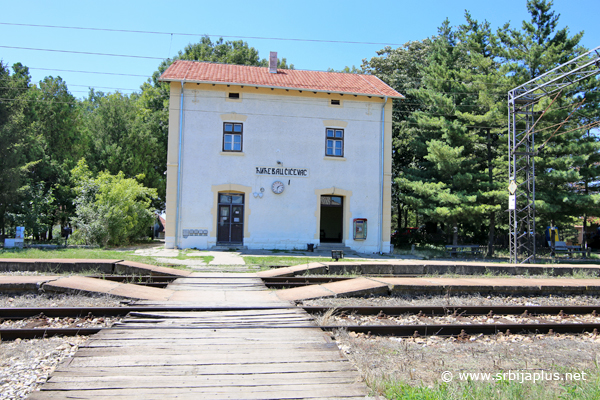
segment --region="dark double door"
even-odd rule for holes
[[[243,244],[244,220],[244,194],[228,194],[219,194],[218,215],[217,240],[218,244]]]

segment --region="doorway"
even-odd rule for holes
[[[219,193],[218,198],[219,202],[218,207],[217,240],[217,244],[243,244],[244,220],[244,194],[234,193]]]
[[[342,243],[343,239],[343,196],[322,195],[320,205],[320,239],[321,243]]]

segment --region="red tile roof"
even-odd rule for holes
[[[221,84],[235,84],[264,87],[326,92],[363,95],[379,97],[403,98],[402,95],[373,75],[366,75],[346,73],[296,70],[278,69],[277,74],[267,72],[269,67],[260,67],[224,64],[177,60],[160,77],[160,81],[174,81],[197,82]]]

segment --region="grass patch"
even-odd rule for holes
[[[194,257],[196,258],[200,258],[204,263],[208,264],[212,261],[213,261],[215,257],[213,256],[202,256],[198,257]]]
[[[25,249],[4,249],[0,250],[0,258],[18,258],[41,259],[106,259],[132,261],[158,266],[166,266],[181,269],[189,269],[184,266],[177,266],[170,264],[157,261],[152,257],[136,255],[131,251],[116,250],[112,249],[92,248],[68,248],[48,249],[29,248]]]
[[[265,268],[273,266],[291,266],[310,263],[313,262],[330,262],[333,260],[329,257],[307,257],[265,256],[243,256],[246,265],[253,265],[261,268]]]
[[[545,380],[536,382],[516,380],[501,380],[488,382],[467,380],[463,381],[453,381],[449,383],[439,383],[433,386],[426,387],[422,386],[413,386],[405,382],[389,381],[383,381],[376,384],[377,390],[389,400],[452,400],[456,399],[483,400],[557,400],[561,399],[590,400],[600,398],[600,376],[597,371],[586,371],[587,380],[574,381],[555,381]],[[532,374],[540,371],[535,369]]]
[[[412,255],[425,258],[433,258],[444,257],[446,256],[445,247],[443,246],[438,246],[430,244],[415,244],[414,252],[412,251],[411,244],[401,244],[394,248],[393,254],[398,255]]]

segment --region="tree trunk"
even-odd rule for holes
[[[48,241],[51,241],[53,238],[52,234],[53,228],[53,224],[51,224],[49,225],[48,234]]]
[[[399,200],[397,203],[397,230],[400,230],[402,226],[402,221],[403,217],[402,213],[403,213],[402,205]]]
[[[583,221],[582,234],[582,241],[581,245],[582,249],[587,249],[587,237],[586,233],[587,217],[587,213],[584,213]],[[589,194],[588,189],[588,183],[586,180],[584,183],[584,194],[587,196]],[[588,133],[589,135],[589,130]]]
[[[453,236],[452,245],[458,245],[458,228],[457,223],[458,222],[454,221],[452,230],[453,232]]]
[[[495,229],[495,213],[493,212],[491,213],[490,214],[489,227],[488,248],[487,257],[493,257],[494,253]]]
[[[488,248],[487,257],[493,257],[494,251],[495,220],[495,213],[491,212],[490,214],[488,238]],[[491,130],[487,128],[487,145],[488,167],[488,176],[490,187],[491,189],[493,185],[493,177],[492,154],[492,147]]]
[[[586,235],[587,227],[587,214],[584,214],[583,218],[582,235],[582,239],[581,248],[583,249],[587,249],[587,233]]]

